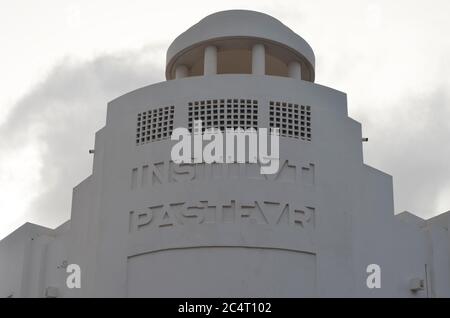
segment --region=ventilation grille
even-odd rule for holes
[[[278,102],[270,101],[270,113],[269,126],[281,129],[280,130],[280,135],[286,137],[291,137],[308,141],[311,141],[311,106],[306,106],[283,102]]]
[[[258,100],[242,99],[215,99],[213,100],[205,100],[190,102],[188,105],[188,120],[189,130],[192,131],[194,120],[202,120],[202,130],[213,127],[218,128],[223,132],[227,128],[239,128],[246,129],[253,128],[257,129],[258,125]]]
[[[151,142],[170,138],[172,133],[173,128],[174,106],[166,106],[143,112],[138,114],[137,119],[136,144],[140,145]]]

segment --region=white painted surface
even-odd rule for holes
[[[315,295],[315,255],[292,251],[236,247],[203,247],[183,250],[168,250],[136,256],[129,259],[127,283],[128,287],[128,297],[252,297],[269,297],[275,295],[282,297],[310,297]],[[179,258],[179,253],[183,253],[183,258]],[[159,286],[159,288],[149,288],[149,286]],[[285,275],[287,270],[290,275]],[[222,264],[227,264],[226,268]]]
[[[293,61],[288,64],[288,74],[290,78],[301,80],[301,65],[299,62]]]
[[[254,44],[252,48],[252,74],[255,75],[265,75],[265,50],[264,45],[260,44]]]
[[[188,68],[184,65],[178,65],[176,68],[176,79],[180,79],[188,76]]]
[[[214,46],[208,46],[205,48],[204,57],[204,75],[213,75],[217,74],[217,48]]]

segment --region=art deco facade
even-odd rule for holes
[[[0,242],[0,296],[27,297],[128,297],[165,296],[212,297],[297,297],[306,296],[381,297],[429,297],[450,296],[450,263],[449,212],[426,221],[407,213],[394,215],[392,177],[363,163],[361,124],[348,117],[346,93],[315,84],[315,55],[308,43],[276,19],[261,13],[235,10],[216,13],[205,18],[175,39],[167,51],[166,81],[141,88],[108,102],[106,126],[97,132],[92,174],[74,188],[71,220],[54,230],[27,223]],[[275,175],[260,175],[259,164],[174,164],[171,160],[171,133],[175,127],[191,127],[195,119],[201,119],[206,127],[280,128],[280,169]],[[81,269],[81,289],[70,289],[66,287],[67,264],[78,264]],[[375,263],[381,268],[381,288],[367,288],[367,267]]]

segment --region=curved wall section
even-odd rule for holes
[[[342,232],[327,226],[340,228],[346,233],[345,211],[352,208],[353,201],[342,202],[339,198],[348,188],[334,187],[323,174],[334,173],[331,183],[344,184],[355,177],[348,171],[360,167],[361,155],[357,149],[342,152],[343,146],[349,139],[358,140],[359,127],[346,117],[345,94],[305,81],[270,76],[256,77],[249,75],[223,75],[212,77],[187,78],[152,85],[124,95],[109,103],[107,124],[105,128],[101,215],[108,219],[99,233],[101,245],[98,266],[125,275],[118,282],[109,280],[107,272],[98,272],[100,293],[117,290],[126,285],[128,295],[161,295],[160,288],[168,296],[198,295],[208,296],[207,287],[217,296],[229,296],[239,289],[241,295],[281,296],[286,295],[311,295],[321,288],[327,272],[322,269],[338,259],[340,265],[349,262],[345,248],[337,257],[329,245],[350,246],[343,243],[349,237],[337,235]],[[193,118],[199,117],[214,127],[245,126],[268,128],[278,123],[283,129],[280,138],[280,161],[278,173],[262,176],[259,163],[204,164],[174,164],[170,157],[171,149],[175,142],[165,135],[158,136],[158,129],[188,127]],[[231,265],[235,276],[229,279]],[[334,131],[328,127],[345,127]],[[193,261],[196,266],[186,266]],[[147,131],[151,139],[147,143]]]
[[[127,271],[128,278],[127,291],[127,297],[270,297],[276,295],[280,297],[310,297],[316,295],[316,271],[315,256],[311,254],[279,249],[246,248],[240,247],[206,247],[178,250],[168,250],[136,256],[129,259]]]

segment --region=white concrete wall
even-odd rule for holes
[[[427,255],[423,234],[416,227],[396,221],[393,212],[392,188],[390,177],[363,164],[360,125],[347,117],[346,98],[344,94],[322,86],[287,78],[267,77],[254,78],[250,75],[221,75],[205,79],[200,77],[160,83],[137,90],[112,101],[108,107],[108,120],[103,132],[101,161],[95,160],[102,172],[96,181],[101,189],[98,207],[90,212],[98,214],[100,230],[96,237],[97,251],[95,255],[96,279],[92,281],[93,295],[109,296],[146,295],[183,296],[188,295],[209,296],[201,292],[208,287],[210,295],[227,296],[233,290],[225,281],[223,274],[228,272],[228,266],[244,266],[244,292],[259,289],[252,278],[259,262],[255,255],[253,267],[243,265],[252,261],[239,256],[239,248],[254,248],[270,259],[274,254],[282,261],[283,249],[314,255],[315,267],[314,288],[301,288],[309,284],[298,284],[298,290],[292,291],[289,286],[275,290],[268,288],[280,282],[280,276],[260,277],[268,289],[266,296],[279,296],[288,294],[326,296],[377,296],[424,297],[423,292],[412,294],[408,288],[408,279],[422,275]],[[281,138],[281,160],[287,160],[299,169],[311,163],[316,167],[313,185],[299,177],[293,182],[288,173],[277,180],[265,180],[255,175],[234,179],[233,169],[220,172],[220,167],[214,165],[216,176],[210,180],[170,182],[130,189],[131,171],[136,168],[141,172],[143,166],[161,162],[167,166],[172,142],[160,141],[141,146],[135,146],[134,136],[137,113],[159,106],[175,105],[175,127],[187,127],[187,105],[189,101],[219,98],[244,98],[257,99],[259,103],[259,126],[268,126],[268,104],[271,99],[310,105],[313,110],[313,141],[305,142],[290,138]],[[287,226],[262,224],[258,218],[249,224],[238,218],[233,224],[177,224],[159,229],[154,222],[135,231],[132,222],[137,214],[145,214],[150,206],[187,202],[206,201],[213,207],[232,201],[248,203],[259,202],[288,202],[292,205],[315,207],[312,226],[301,230]],[[208,261],[195,263],[196,270],[187,268],[182,278],[167,272],[167,267],[154,259],[158,254],[185,268],[184,260],[196,254],[201,258],[205,250],[221,259],[224,247],[235,247],[236,259],[242,259],[242,264],[232,264],[224,261],[215,266],[216,280],[214,284],[202,278],[202,273],[208,273]],[[379,262],[383,272],[382,290],[368,290],[365,285],[366,265]],[[294,261],[291,268],[285,268],[286,274],[298,272]],[[147,268],[151,268],[148,285],[136,277],[149,277]],[[162,291],[160,286],[163,282],[167,288]]]
[[[68,231],[68,224],[64,224],[59,228],[55,230],[51,230],[34,224],[26,223],[0,242],[0,297],[44,297],[46,288],[50,286],[55,287],[59,290],[65,286],[65,270],[60,267],[65,259],[66,250],[64,233]],[[60,292],[60,296],[65,295]]]

